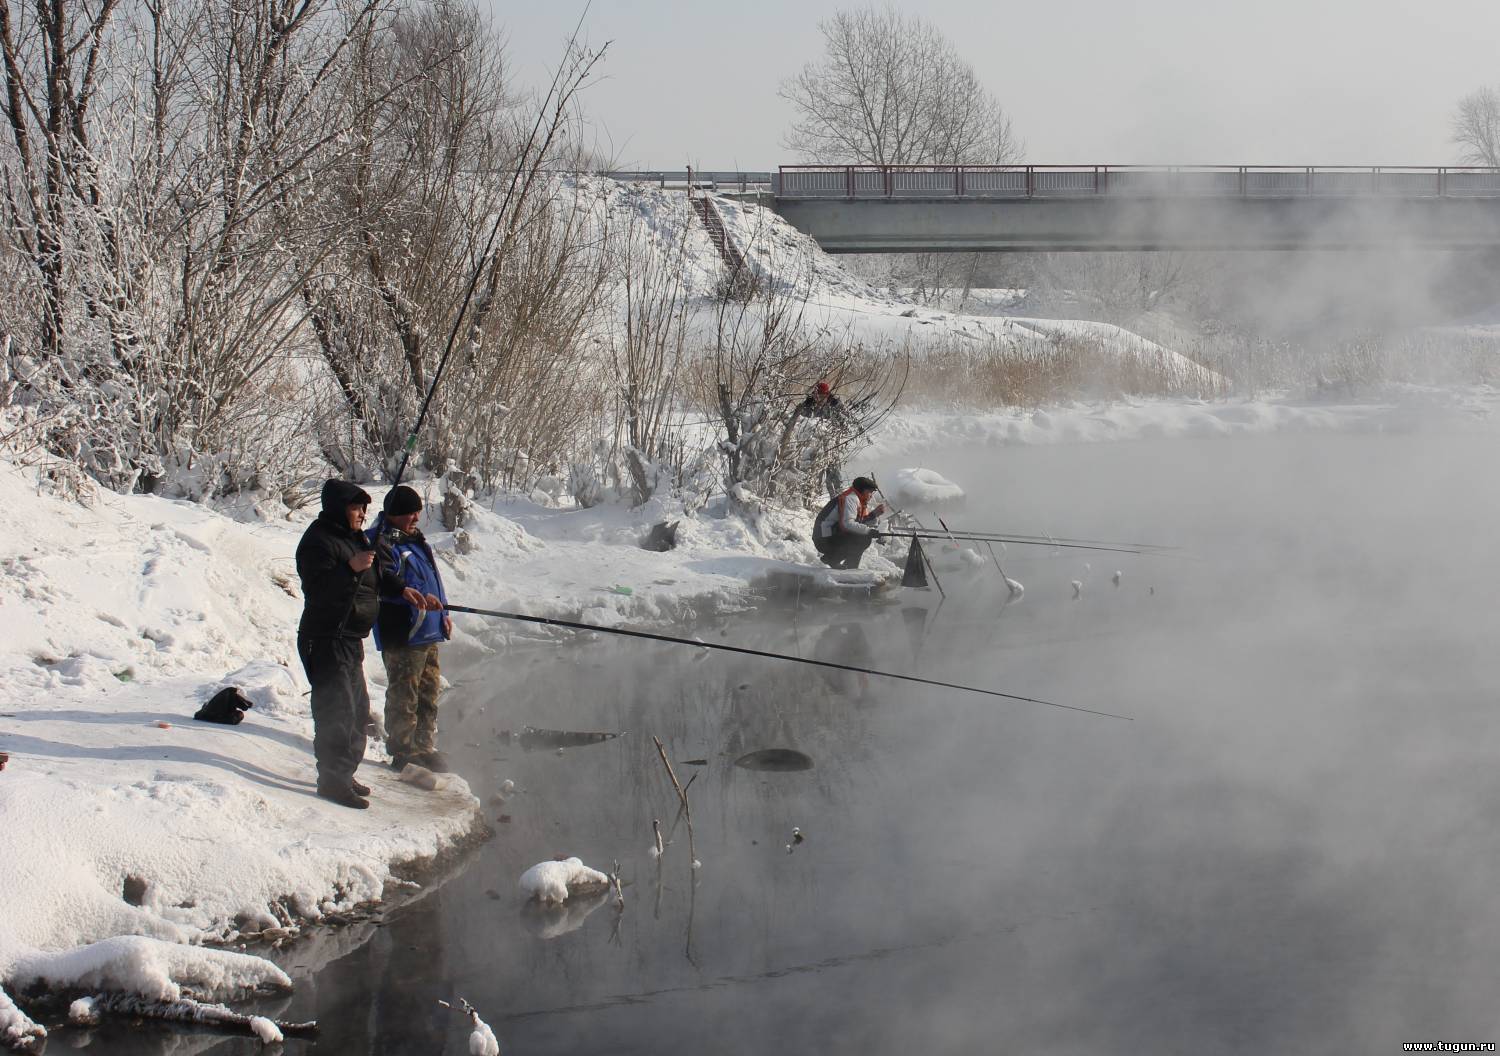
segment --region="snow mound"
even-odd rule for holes
[[[221,688],[238,687],[262,714],[296,715],[305,712],[306,706],[297,676],[286,666],[261,659],[255,660],[224,677],[221,683],[208,691],[207,696],[211,696]]]
[[[956,505],[966,497],[963,489],[934,470],[923,468],[904,468],[896,471],[880,484],[883,494],[899,507],[915,507],[931,509]]]
[[[573,857],[565,860],[542,862],[526,870],[519,879],[519,887],[530,897],[546,903],[560,904],[567,901],[570,895],[586,890],[594,890],[608,885],[609,881],[605,874],[584,865],[579,858]]]
[[[40,981],[50,987],[131,992],[151,1000],[177,1001],[185,985],[198,995],[234,996],[264,988],[291,990],[292,982],[283,970],[265,959],[245,954],[183,945],[139,936],[119,936],[68,951],[25,956],[16,961],[10,978],[23,987]]]

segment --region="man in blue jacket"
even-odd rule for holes
[[[379,541],[381,557],[388,565],[390,588],[384,588],[379,615],[375,625],[375,642],[384,662],[388,684],[385,708],[386,746],[398,771],[410,761],[435,772],[447,772],[447,763],[436,747],[437,702],[441,685],[437,645],[451,637],[451,620],[444,610],[447,600],[433,552],[417,525],[422,507],[420,495],[409,486],[399,485],[386,494],[383,511],[368,534],[373,544]],[[421,606],[411,602],[413,594],[421,596]]]

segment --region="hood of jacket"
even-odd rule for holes
[[[368,506],[372,501],[371,496],[355,483],[337,479],[331,479],[324,482],[321,492],[321,517],[341,526],[348,527],[347,508],[350,504],[361,503]]]

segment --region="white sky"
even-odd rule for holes
[[[1436,165],[1457,161],[1449,130],[1456,100],[1482,84],[1500,85],[1500,2],[1490,0],[1162,0],[927,0],[897,6],[931,20],[957,47],[1008,110],[1031,163],[1323,164]],[[818,19],[859,4],[829,0],[757,0],[741,4],[671,0],[594,0],[584,35],[592,45],[612,40],[601,80],[583,100],[601,142],[623,165],[661,168],[762,169],[797,160],[779,144],[790,110],[776,93],[779,82],[822,54]],[[544,89],[561,48],[584,6],[583,0],[490,0],[520,82]]]

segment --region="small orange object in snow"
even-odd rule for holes
[[[161,729],[171,729],[171,724],[165,721],[157,721],[155,725]]]
[[[3,771],[9,760],[8,753],[0,752],[0,771]]]

